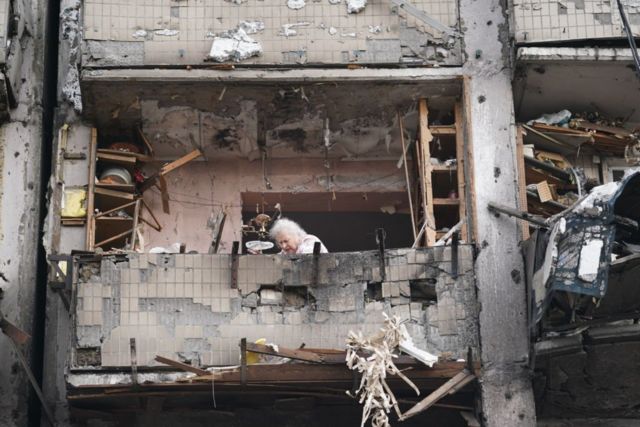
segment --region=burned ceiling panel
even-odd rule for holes
[[[565,109],[575,113],[594,111],[605,117],[612,118],[619,118],[625,123],[625,127],[632,129],[640,124],[640,111],[637,107],[640,85],[630,60],[618,61],[619,53],[613,49],[577,49],[569,48],[557,49],[535,48],[522,48],[517,51],[519,60],[514,85],[514,94],[517,119],[523,122],[529,121],[547,113],[552,113]]]
[[[397,160],[401,154],[398,120],[398,111],[403,118],[407,141],[417,130],[416,100],[422,97],[429,98],[431,123],[450,124],[456,89],[447,85],[318,84],[265,86],[261,85],[226,85],[205,83],[164,85],[159,87],[146,83],[132,84],[93,84],[84,84],[85,116],[99,127],[101,136],[114,142],[138,125],[153,145],[158,160],[174,159],[196,148],[204,152],[205,157],[259,159],[264,148],[272,158],[302,157],[320,157],[358,159],[384,158]]]
[[[158,0],[134,1],[124,4],[115,0],[86,0],[83,7],[84,29],[83,64],[90,67],[144,65],[203,65],[207,62],[234,62],[246,64],[338,64],[351,63],[374,64],[419,64],[462,65],[461,38],[454,30],[458,25],[458,6],[456,0],[426,0],[375,2],[360,1],[356,8],[351,0],[323,0],[288,2],[277,0],[265,0],[258,2],[185,0],[177,2]],[[120,56],[119,51],[126,51],[131,54]],[[120,47],[116,50],[110,49],[115,45]],[[127,44],[137,46],[130,49]]]

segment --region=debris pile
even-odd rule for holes
[[[594,163],[588,178],[585,170],[577,165],[584,166],[604,158],[624,158],[629,165],[638,164],[640,160],[640,131],[623,128],[621,119],[607,119],[593,112],[574,114],[567,110],[563,110],[556,113],[543,115],[522,125],[523,133],[523,151],[525,167],[527,205],[529,212],[547,217],[558,213],[569,207],[600,182],[593,171],[599,167]]]

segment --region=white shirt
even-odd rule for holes
[[[303,239],[301,243],[297,246],[296,254],[312,254],[313,252],[314,246],[316,242],[320,242],[320,253],[328,253],[327,249],[317,236],[307,234]],[[283,251],[281,251],[280,254],[287,254]]]

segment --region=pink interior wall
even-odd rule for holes
[[[170,200],[170,214],[163,213],[161,195],[156,187],[145,191],[144,198],[163,227],[159,233],[147,225],[143,225],[144,251],[159,246],[165,247],[177,242],[186,243],[188,251],[195,250],[201,253],[207,253],[211,239],[211,233],[207,226],[207,221],[213,211],[224,208],[228,214],[219,249],[219,253],[230,253],[232,241],[241,239],[241,213],[242,209],[241,192],[267,192],[263,178],[261,161],[226,160],[194,161],[172,172],[166,176]],[[338,193],[342,191],[400,191],[404,189],[404,170],[396,168],[396,161],[346,162],[336,160],[330,162],[329,174],[335,177],[334,190]],[[327,170],[324,166],[324,159],[274,159],[267,162],[268,176],[274,192],[327,191],[323,181],[327,175]],[[286,216],[286,206],[282,207]]]

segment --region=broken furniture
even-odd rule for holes
[[[142,162],[148,162],[154,160],[150,156],[136,152],[134,144],[119,143],[110,145],[118,150],[98,148],[98,131],[93,127],[90,148],[90,162],[87,204],[87,221],[86,250],[93,250],[99,247],[104,249],[117,248],[125,248],[134,249],[136,244],[138,222],[144,222],[157,231],[161,231],[161,226],[152,211],[141,196],[142,192],[155,185],[161,190],[164,210],[168,214],[168,197],[164,176],[202,155],[199,150],[195,150],[169,163],[165,164],[156,172],[136,185],[136,179],[144,179],[139,170]],[[143,134],[139,131],[147,150],[152,154],[152,149]],[[141,216],[144,207],[153,221],[147,220]]]
[[[131,152],[98,148],[98,132],[94,127],[91,138],[89,180],[87,204],[87,223],[86,250],[93,250],[100,247],[104,249],[129,247],[134,249],[136,240],[136,231],[142,202],[136,194],[136,188],[133,178],[139,161],[150,160],[145,156]],[[98,180],[98,176],[104,176],[104,179]]]
[[[534,233],[526,248],[527,267],[531,293],[532,327],[539,323],[541,334],[560,329],[574,328],[607,319],[630,319],[639,317],[640,301],[636,288],[638,251],[636,245],[640,244],[639,214],[640,198],[640,172],[635,172],[620,182],[614,182],[594,188],[591,193],[573,207],[547,221],[548,227]]]

